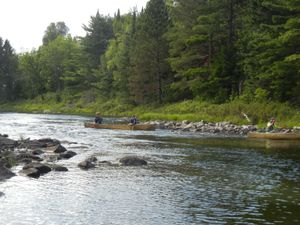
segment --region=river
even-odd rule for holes
[[[77,155],[69,160],[62,160],[57,163],[68,167],[69,172],[51,172],[37,179],[26,177],[19,175],[0,183],[0,192],[5,193],[0,198],[0,224],[7,225],[35,224],[90,225],[119,225],[151,224],[155,225],[202,224],[300,224],[300,142],[252,140],[240,137],[216,136],[198,133],[178,133],[167,130],[145,131],[125,131],[84,128],[83,123],[94,118],[81,116],[34,114],[0,113],[0,134],[8,134],[11,139],[31,138],[30,139],[50,138],[59,139],[68,150],[76,151]],[[148,161],[148,165],[143,167],[102,166],[86,171],[77,167],[77,163],[94,154],[100,160],[116,161],[123,156],[134,155],[142,157]],[[105,118],[103,122],[111,122],[116,120]],[[22,167],[17,167],[12,169],[17,173]]]

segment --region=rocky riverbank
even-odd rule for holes
[[[175,121],[148,121],[143,124],[151,124],[155,126],[160,129],[168,129],[175,132],[185,132],[202,133],[219,134],[232,135],[236,135],[245,136],[249,132],[257,131],[262,132],[266,131],[264,129],[260,129],[255,125],[237,125],[230,122],[219,122],[215,123],[206,121],[192,122],[185,120],[181,122]],[[299,132],[299,127],[295,127],[290,129],[286,128],[276,128],[276,132],[288,133],[291,132]]]
[[[181,122],[171,121],[153,121],[145,122],[145,124],[152,124],[156,126],[157,128],[162,129],[168,129],[174,131],[182,132],[207,133],[218,134],[218,133],[222,134],[241,135],[245,135],[249,132],[251,131],[255,131],[260,130],[256,127],[258,126],[250,125],[236,125],[230,122],[220,122],[216,123],[204,121],[203,120],[198,122],[192,122],[185,120]]]

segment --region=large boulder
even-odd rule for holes
[[[41,174],[36,168],[26,168],[28,169],[24,169],[20,171],[20,173],[25,175],[29,177],[35,178],[39,178]]]
[[[26,170],[32,168],[37,169],[40,174],[44,174],[50,172],[51,170],[52,169],[48,166],[44,164],[36,162],[31,162],[33,163],[26,164],[23,168],[23,170]]]
[[[62,153],[67,151],[65,147],[60,144],[49,148],[47,148],[55,153]]]
[[[14,149],[18,144],[18,142],[10,139],[4,136],[0,136],[0,153],[1,151],[1,150],[10,149]]]
[[[19,146],[17,147],[22,148],[31,149],[33,150],[43,148],[51,147],[60,145],[60,142],[57,140],[48,138],[44,138],[44,139],[33,140],[27,139],[19,141]]]
[[[0,165],[0,181],[7,179],[9,179],[14,176],[15,176],[15,173],[11,172],[11,171],[1,164]]]
[[[53,164],[49,166],[51,167],[53,171],[61,172],[65,172],[68,171],[68,168],[60,165]]]
[[[58,159],[58,160],[61,159],[69,159],[76,155],[77,155],[77,153],[73,151],[66,151],[66,152],[59,154]]]
[[[144,160],[136,156],[127,156],[122,158],[118,161],[122,164],[120,165],[129,166],[140,166],[147,165],[147,162]]]

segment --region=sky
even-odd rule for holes
[[[42,40],[45,31],[50,23],[63,21],[69,29],[69,33],[73,36],[85,36],[85,32],[82,28],[83,24],[88,25],[91,17],[96,15],[97,9],[101,15],[109,15],[113,16],[116,11],[120,9],[121,14],[127,13],[136,6],[139,12],[143,6],[144,8],[149,0],[0,0],[1,13],[0,14],[0,36],[3,40],[7,39],[18,54],[19,53],[29,51],[36,49],[42,44]]]

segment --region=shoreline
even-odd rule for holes
[[[100,112],[102,117],[120,118],[135,115],[142,121],[156,121],[181,122],[186,120],[194,122],[207,121],[213,123],[220,123],[225,121],[229,121],[233,124],[241,126],[255,125],[259,128],[265,127],[270,118],[275,117],[277,121],[276,125],[283,128],[290,129],[294,127],[300,127],[300,108],[283,103],[275,102],[247,102],[240,100],[235,100],[227,103],[217,104],[195,100],[187,100],[175,103],[167,103],[159,105],[148,104],[142,105],[135,105],[122,103],[116,99],[111,99],[106,101],[99,99],[92,102],[87,102],[82,99],[76,100],[72,100],[66,97],[60,102],[56,102],[54,97],[49,94],[43,100],[39,98],[14,102],[0,104],[1,112],[22,113],[68,115],[89,116],[93,117],[96,112]]]

